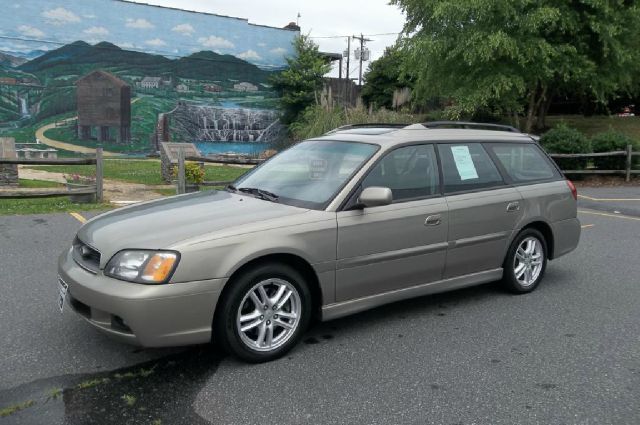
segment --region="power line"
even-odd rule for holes
[[[350,37],[350,35],[332,35],[330,36],[311,36],[308,38],[315,39],[334,39]],[[364,34],[362,35],[366,37],[381,36],[399,35],[403,32],[393,32],[389,33],[368,34]]]

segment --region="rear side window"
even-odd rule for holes
[[[559,174],[553,166],[540,150],[538,147],[532,144],[490,144],[489,147],[493,152],[511,179],[517,183],[530,182],[558,178]]]
[[[462,143],[458,144],[444,144],[438,145],[439,152],[442,164],[442,171],[444,179],[444,188],[447,193],[481,189],[504,185],[503,179],[496,166],[480,143]]]

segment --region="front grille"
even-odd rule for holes
[[[77,264],[89,271],[96,274],[99,269],[100,261],[100,252],[88,245],[84,243],[76,237],[73,244],[73,257]]]

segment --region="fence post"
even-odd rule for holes
[[[103,202],[103,148],[99,146],[96,150],[96,202],[101,203]]]
[[[628,182],[630,181],[631,172],[632,160],[632,146],[633,145],[629,144],[626,149],[626,172],[625,181]]]
[[[177,194],[182,194],[186,193],[186,189],[185,166],[185,153],[183,149],[179,147],[178,154],[178,162],[177,185]]]

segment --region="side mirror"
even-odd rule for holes
[[[372,186],[364,189],[361,193],[358,199],[358,206],[365,208],[388,205],[392,203],[393,199],[392,192],[390,188],[384,187],[378,187]]]

